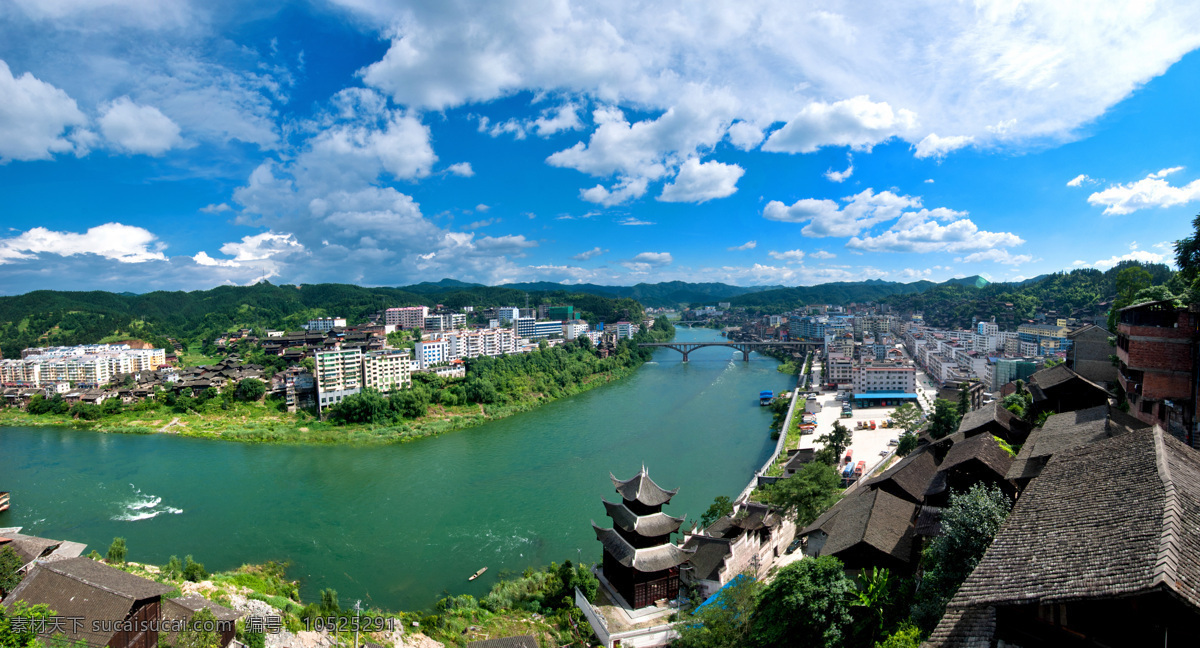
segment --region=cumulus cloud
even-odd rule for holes
[[[770,201],[764,209],[763,216],[769,220],[796,223],[807,223],[801,231],[803,235],[812,237],[853,236],[878,223],[898,218],[905,208],[920,207],[921,199],[908,196],[900,196],[886,190],[877,194],[869,187],[862,192],[840,199],[846,205],[839,205],[837,201],[826,199],[801,199],[789,206],[780,201]]]
[[[470,162],[461,162],[449,165],[446,170],[451,174],[464,177],[473,177],[475,173]]]
[[[726,164],[715,161],[701,162],[696,158],[691,158],[683,163],[674,181],[664,186],[663,190],[658,200],[665,202],[681,202],[702,203],[714,199],[730,196],[737,191],[737,182],[744,173],[744,169],[736,164]]]
[[[727,250],[732,251],[741,251],[753,249],[757,246],[757,241],[751,240],[741,245],[728,247]]]
[[[839,183],[843,182],[853,174],[854,168],[851,157],[848,156],[846,169],[842,171],[836,171],[830,168],[824,173],[824,177],[831,182]]]
[[[817,251],[809,253],[809,257],[813,259],[820,259],[822,260],[835,258],[837,256],[835,254],[822,250],[817,250]]]
[[[1091,194],[1087,199],[1089,204],[1105,207],[1103,215],[1120,215],[1129,214],[1142,209],[1157,207],[1162,208],[1177,206],[1200,200],[1200,179],[1181,186],[1173,186],[1165,178],[1169,175],[1181,171],[1184,167],[1172,167],[1150,174],[1145,178],[1132,183],[1113,185],[1101,191]]]
[[[964,257],[954,259],[956,262],[965,263],[973,263],[986,261],[1015,266],[1033,261],[1032,255],[1024,254],[1014,254],[1004,249],[994,248],[973,253]]]
[[[976,139],[972,136],[958,136],[940,137],[935,133],[931,133],[917,143],[914,154],[915,158],[925,158],[934,157],[939,159],[944,158],[949,152],[968,146]]]
[[[799,263],[804,259],[805,255],[804,251],[798,249],[783,252],[771,251],[767,255],[775,259],[791,263]]]
[[[961,212],[929,210],[904,214],[892,227],[876,236],[852,237],[845,246],[854,250],[877,252],[912,252],[925,253],[942,251],[955,252],[969,252],[1016,246],[1024,243],[1023,239],[1012,233],[982,231]],[[949,221],[945,226],[938,221]]]
[[[644,252],[638,254],[631,259],[621,262],[621,264],[632,272],[638,274],[644,274],[652,270],[664,267],[672,263],[673,259],[671,254],[666,252]]]
[[[917,114],[907,109],[894,110],[887,102],[872,102],[868,96],[862,95],[833,103],[815,101],[806,106],[781,128],[770,135],[762,146],[765,151],[796,153],[810,153],[824,146],[847,146],[857,150],[870,151],[872,147],[897,136],[902,136],[912,131],[917,125]]]
[[[105,138],[119,150],[129,153],[158,156],[183,143],[178,125],[155,107],[136,104],[128,96],[119,98],[108,105],[99,119],[100,129]]]
[[[65,91],[38,79],[28,72],[16,78],[5,61],[0,60],[0,120],[0,163],[16,160],[49,160],[55,153],[87,153],[86,148],[78,146],[71,136],[74,131],[80,130],[88,122],[74,100]]]
[[[551,109],[543,110],[540,116],[536,118],[519,119],[515,118],[493,123],[487,116],[479,117],[479,130],[495,137],[506,134],[511,134],[517,139],[524,139],[530,132],[543,138],[563,132],[582,129],[584,125],[579,116],[580,105],[571,101]]]
[[[1066,186],[1071,187],[1080,187],[1086,184],[1090,184],[1098,182],[1085,174],[1081,174],[1066,183]]]
[[[9,238],[0,239],[0,265],[20,260],[32,259],[41,254],[48,254],[66,257],[80,255],[94,255],[123,263],[139,263],[166,259],[162,251],[165,247],[154,234],[144,228],[112,222],[93,227],[82,233],[55,231],[42,227],[36,227]]]
[[[582,189],[579,194],[584,200],[605,206],[617,205],[640,197],[646,193],[648,186],[648,180],[644,178],[622,178],[610,189],[600,185],[587,189]]]
[[[654,225],[654,222],[642,220],[634,217],[627,217],[618,222],[620,225],[633,226],[639,226]]]
[[[607,253],[609,250],[600,248],[598,245],[590,250],[572,256],[571,259],[578,261],[586,261],[603,254]]]
[[[214,214],[232,211],[234,210],[226,203],[221,203],[217,204],[213,203],[199,209],[199,211],[209,214]]]

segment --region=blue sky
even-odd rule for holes
[[[1108,268],[1123,259],[1170,262],[1172,241],[1187,235],[1200,201],[1200,163],[1193,107],[1200,103],[1200,6],[1186,1],[1138,5],[973,3],[690,3],[331,0],[244,3],[173,0],[15,0],[0,6],[0,294],[45,288],[147,291],[272,281],[400,285],[448,277],[491,284],[537,280],[618,284],[672,280],[794,285],[873,279],[905,281],[973,275],[1008,281],[1076,267]]]

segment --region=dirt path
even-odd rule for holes
[[[178,425],[182,428],[182,424],[179,421],[179,417],[174,417],[170,422],[160,428],[159,431],[161,433],[179,433],[171,430],[172,427]]]

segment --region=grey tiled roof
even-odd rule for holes
[[[863,483],[863,486],[888,490],[893,496],[902,497],[916,503],[920,502],[938,468],[936,456],[930,450],[931,446],[927,445],[916,449],[882,474]]]
[[[1200,607],[1200,479],[1200,454],[1155,427],[1127,433],[1056,454],[1043,472],[1023,494],[976,569],[963,584],[951,604],[952,608],[1128,596],[1160,588],[1168,589],[1195,607]]]
[[[949,450],[938,467],[939,472],[943,472],[972,461],[976,461],[1002,478],[1006,475],[1013,462],[1013,457],[1006,451],[1001,448],[995,437],[989,434],[981,434],[954,443]]]
[[[779,517],[771,508],[766,505],[754,502],[745,502],[732,518],[732,525],[744,530],[750,531],[777,526],[780,521]]]
[[[968,436],[978,433],[991,424],[997,424],[1012,434],[1022,436],[1029,432],[1029,425],[1018,417],[1004,408],[999,400],[967,413],[961,420],[958,430]]]
[[[1048,461],[1055,453],[1125,433],[1133,429],[1146,428],[1146,424],[1109,406],[1103,405],[1095,407],[1052,415],[1045,422],[1042,427],[1033,431],[1019,452],[1007,474],[1009,480],[1031,479],[1038,476]]]
[[[798,535],[806,535],[818,530],[823,531],[828,537],[820,551],[820,555],[835,555],[859,544],[864,543],[903,562],[909,562],[911,558],[912,542],[912,520],[917,507],[914,503],[898,498],[880,489],[860,488],[853,494],[837,503],[810,526],[801,531]]]
[[[641,572],[656,572],[680,565],[687,561],[693,552],[670,543],[652,547],[635,549],[613,529],[599,527],[592,523],[597,538],[602,544],[605,551],[611,555],[621,564]]]
[[[647,515],[639,516],[632,512],[622,503],[611,503],[607,501],[603,501],[609,516],[617,526],[628,532],[633,532],[643,536],[652,537],[666,535],[677,531],[685,519],[673,517],[661,512]]]
[[[644,466],[632,479],[622,481],[610,474],[613,485],[626,501],[636,501],[648,506],[655,506],[667,503],[679,490],[666,490],[661,488],[650,478]]]
[[[922,648],[991,648],[996,628],[995,608],[988,606],[976,608],[949,608],[926,642],[922,643]]]
[[[694,535],[688,537],[684,544],[684,548],[695,551],[687,562],[692,570],[692,578],[703,580],[719,581],[720,575],[720,569],[724,564],[725,560],[731,553],[731,541],[727,539]]]

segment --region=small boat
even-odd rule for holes
[[[765,406],[770,405],[773,398],[773,392],[769,390],[764,390],[760,392],[759,400],[761,406]]]
[[[468,578],[469,581],[472,581],[476,579],[480,576],[487,571],[488,567],[485,566],[477,571],[473,575]]]
[[[0,492],[0,512],[8,510],[10,505],[10,492]]]

